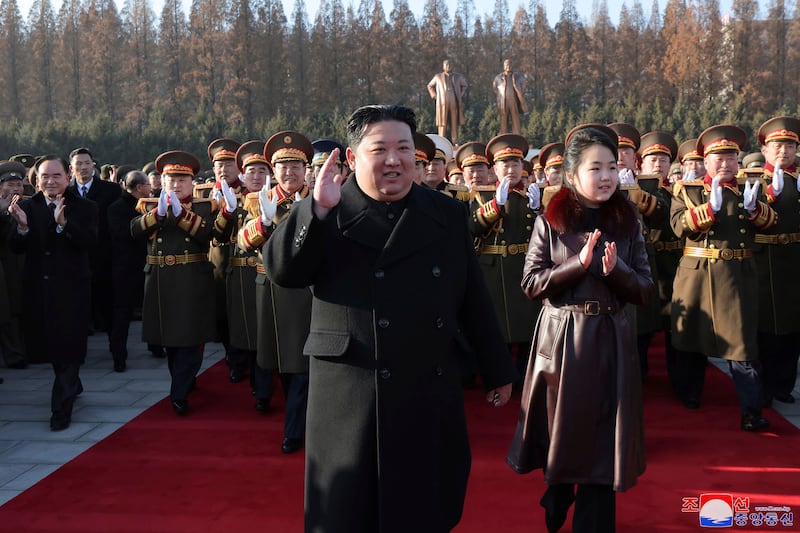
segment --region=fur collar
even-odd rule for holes
[[[578,200],[574,191],[567,186],[563,186],[553,197],[546,208],[544,215],[551,227],[558,233],[570,233],[590,231],[594,229],[590,214]],[[607,236],[611,238],[632,237],[638,229],[639,222],[633,206],[620,191],[616,191],[611,198],[600,206],[597,218],[596,226]]]

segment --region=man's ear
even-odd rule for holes
[[[355,163],[355,154],[353,150],[349,147],[346,150],[346,157],[347,163],[351,171],[355,172],[356,168]]]

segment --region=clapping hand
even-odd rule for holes
[[[270,225],[277,211],[277,195],[273,195],[271,199],[268,194],[269,188],[268,184],[265,184],[259,192],[259,205],[261,213],[261,221],[263,225]]]
[[[743,196],[744,202],[744,209],[751,213],[755,211],[756,207],[758,193],[760,186],[760,181],[756,180],[752,182],[748,180],[745,184]]]
[[[165,188],[162,189],[158,200],[157,210],[157,214],[160,218],[166,216],[167,211],[169,202],[169,194]]]
[[[316,180],[313,193],[314,209],[315,216],[319,219],[324,219],[330,211],[338,204],[341,199],[341,186],[343,182],[342,175],[338,171],[337,162],[339,158],[339,148],[335,148],[332,152],[322,167]]]
[[[174,191],[170,191],[170,195],[169,200],[173,215],[177,218],[182,214],[183,208],[179,199]]]
[[[775,166],[772,181],[771,183],[772,187],[772,191],[775,196],[779,196],[782,191],[784,186],[784,172],[780,165],[780,162],[777,162]]]
[[[19,230],[23,232],[27,231],[28,225],[27,216],[23,209],[18,205],[18,201],[20,200],[20,196],[16,193],[11,200],[8,209],[9,214],[16,220]]]
[[[682,178],[682,181],[691,181],[695,180],[696,174],[694,170],[690,170],[689,172],[685,174]]]
[[[221,180],[222,195],[225,201],[225,211],[229,214],[233,213],[237,207],[237,201],[236,194],[233,190],[228,184],[226,180]]]
[[[619,183],[622,185],[635,185],[635,178],[632,171],[626,168],[622,168],[618,173],[619,179]]]
[[[716,213],[721,209],[722,203],[722,187],[720,184],[720,177],[718,176],[713,178],[709,198],[709,202],[711,206],[713,212]]]
[[[66,223],[65,212],[65,208],[66,208],[63,194],[58,194],[56,198],[55,207],[53,212],[54,220],[58,225],[63,227]]]
[[[529,185],[527,191],[527,195],[529,203],[529,209],[535,210],[539,208],[541,195],[539,187],[535,182]]]
[[[503,177],[498,186],[496,191],[495,198],[497,205],[501,206],[505,204],[507,200],[510,186],[510,176]]]

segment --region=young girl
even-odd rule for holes
[[[567,136],[564,160],[565,186],[553,197],[543,216],[536,219],[523,271],[522,289],[530,299],[542,299],[543,307],[539,315],[523,391],[520,417],[506,462],[516,471],[523,474],[542,467],[548,487],[540,503],[545,508],[547,530],[553,532],[561,528],[574,501],[573,532],[613,532],[615,527],[615,492],[631,488],[645,468],[641,390],[635,327],[624,310],[625,304],[643,304],[654,289],[639,223],[632,204],[617,190],[617,135],[606,126],[591,124],[576,127]]]

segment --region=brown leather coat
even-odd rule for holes
[[[516,471],[522,474],[543,467],[546,483],[606,484],[621,492],[632,486],[645,468],[641,386],[634,326],[625,307],[626,303],[641,304],[647,301],[654,289],[643,238],[634,211],[620,193],[616,195],[597,211],[593,220],[581,216],[587,211],[580,206],[571,189],[562,188],[549,205],[544,217],[537,218],[526,258],[522,287],[529,298],[543,298],[543,307],[538,320],[523,392],[520,417],[506,462]],[[602,276],[600,262],[604,245],[597,246],[589,269],[584,269],[578,257],[589,231],[597,226],[604,234],[601,240],[613,240],[617,245],[618,263],[608,276]]]

